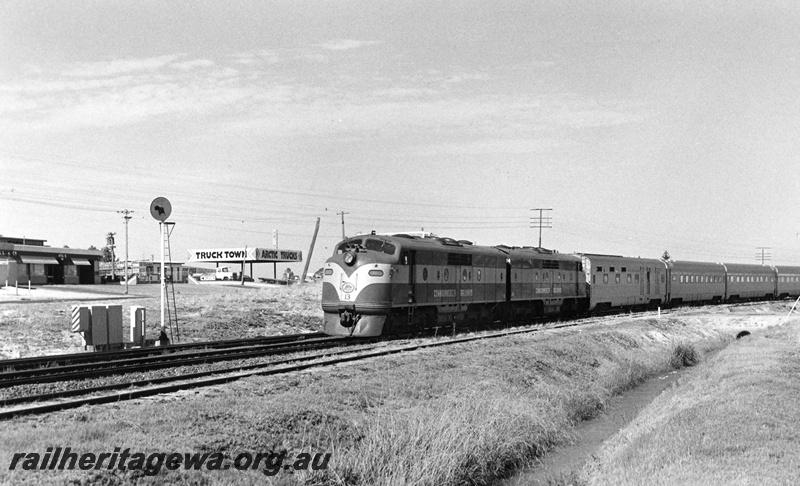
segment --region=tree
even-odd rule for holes
[[[90,250],[99,250],[93,245],[89,245],[91,246],[87,249]]]
[[[111,262],[113,261],[112,256],[112,250],[110,246],[104,246],[102,250],[103,254],[102,261],[105,262]]]
[[[662,256],[662,260],[666,261],[670,260],[670,255],[667,250],[665,250]]]

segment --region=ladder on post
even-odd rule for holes
[[[165,263],[169,261],[169,273],[170,277],[168,283],[169,287],[164,290],[165,294],[166,306],[167,311],[170,336],[170,341],[174,343],[180,342],[180,336],[178,322],[177,309],[175,299],[173,271],[171,256],[170,237],[171,233],[174,228],[174,223],[169,223],[165,222],[165,237],[163,242],[164,246]],[[173,336],[173,323],[174,322],[175,333]],[[166,275],[161,277],[166,279]]]

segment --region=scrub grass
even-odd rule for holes
[[[739,329],[715,324],[713,318],[691,322],[675,318],[656,320],[617,317],[613,325],[592,325],[537,334],[513,336],[406,353],[290,375],[249,378],[225,385],[112,405],[61,412],[41,417],[21,418],[4,423],[4,441],[0,449],[0,465],[9,464],[14,451],[43,452],[47,447],[68,446],[83,452],[111,452],[116,446],[138,452],[221,452],[232,458],[240,452],[332,453],[328,470],[285,472],[269,477],[261,471],[159,471],[152,476],[132,471],[10,471],[0,466],[0,483],[72,484],[198,484],[359,485],[363,484],[430,485],[490,484],[534,460],[547,450],[570,439],[572,424],[597,414],[613,394],[671,368],[676,345],[690,342],[700,353],[725,346]]]
[[[722,351],[707,363],[680,380],[677,386],[661,395],[632,423],[617,434],[582,472],[580,484],[598,485],[639,484],[800,484],[800,430],[797,425],[800,421],[800,383],[797,379],[800,374],[800,320],[795,319],[785,326],[753,332]]]
[[[321,283],[261,288],[248,287],[175,284],[175,298],[181,342],[235,339],[260,336],[318,331],[322,327],[321,296]],[[69,332],[72,305],[123,305],[123,337],[129,340],[129,307],[134,306],[146,307],[147,335],[149,339],[157,339],[160,322],[160,285],[137,285],[130,286],[129,297],[123,300],[36,302],[16,302],[0,304],[0,359],[83,351],[79,335]],[[79,286],[80,291],[124,295],[124,286],[116,285]],[[54,286],[73,290],[77,286]]]
[[[673,348],[673,353],[670,362],[673,368],[678,369],[684,367],[693,366],[699,363],[700,357],[692,344],[686,343],[680,343]]]

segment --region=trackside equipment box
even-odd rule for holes
[[[83,338],[84,346],[93,346],[95,350],[100,349],[108,349],[123,346],[122,305],[110,305],[106,306],[98,305],[96,306],[73,306],[71,316],[71,332],[80,332]]]
[[[145,346],[146,307],[131,306],[130,309],[130,339],[134,346]]]

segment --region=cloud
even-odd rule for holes
[[[210,67],[214,66],[214,62],[210,60],[204,59],[200,59],[196,60],[174,63],[170,64],[170,67],[186,71],[199,67]]]
[[[459,142],[452,142],[422,146],[415,151],[416,155],[429,156],[454,155],[480,155],[503,154],[520,154],[539,153],[557,148],[563,145],[563,142],[549,138],[501,138],[493,139],[487,138],[479,140],[467,140]]]
[[[389,75],[331,71],[329,76],[304,76],[304,67],[298,63],[279,63],[266,69],[264,64],[297,58],[298,53],[312,53],[305,48],[237,53],[221,60],[187,59],[185,54],[78,64],[68,69],[30,74],[11,84],[0,84],[0,130],[15,131],[32,129],[62,131],[85,127],[117,126],[142,122],[151,117],[192,115],[226,131],[259,132],[291,137],[316,132],[334,137],[359,137],[366,133],[438,133],[443,141],[465,137],[475,140],[500,140],[494,145],[431,146],[422,150],[457,151],[500,151],[522,153],[544,149],[534,132],[562,127],[581,128],[635,123],[643,120],[640,107],[606,103],[602,105],[571,92],[557,95],[484,94],[484,83],[492,77],[479,71],[449,70],[427,70]],[[325,44],[325,49],[353,49],[376,42],[341,40]],[[235,112],[235,119],[223,118]]]
[[[71,77],[95,77],[112,76],[139,71],[153,71],[165,66],[182,57],[182,53],[157,57],[142,59],[124,59],[86,63],[82,63],[71,69],[61,72],[60,75]]]
[[[367,46],[378,44],[380,41],[365,41],[346,39],[340,39],[338,40],[333,40],[317,45],[319,47],[329,50],[334,50],[339,51],[355,49]]]

